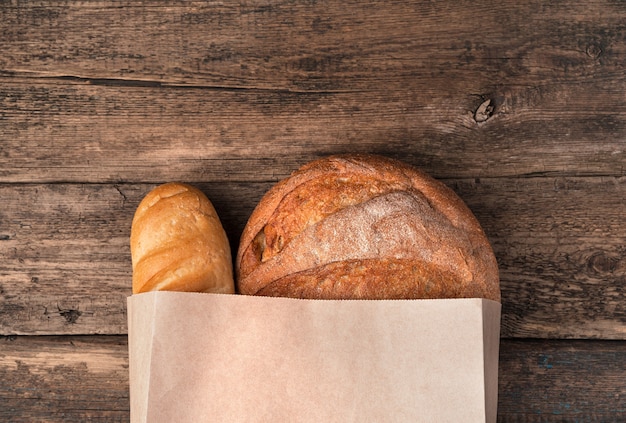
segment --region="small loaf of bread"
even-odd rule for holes
[[[243,294],[321,299],[468,298],[483,298],[500,301],[498,267],[491,247],[477,220],[461,199],[448,187],[405,163],[374,155],[341,155],[328,157],[307,164],[268,191],[251,215],[242,235],[235,264],[239,292]]]
[[[228,239],[213,205],[201,191],[189,185],[178,183],[167,183],[157,187],[147,194],[137,208],[132,223],[130,241],[133,274],[132,279],[132,290],[134,294],[155,290],[174,291],[229,293],[234,293],[235,289],[234,284],[231,252]]]

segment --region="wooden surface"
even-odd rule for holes
[[[407,161],[446,183],[465,200],[486,230],[500,265],[503,303],[498,420],[502,422],[625,421],[626,402],[626,4],[618,1],[414,2],[379,1],[121,2],[111,0],[91,2],[0,2],[0,336],[0,421],[127,421],[129,410],[125,298],[131,293],[128,239],[132,215],[141,198],[156,184],[177,179],[197,185],[214,201],[234,249],[249,213],[266,190],[303,163],[326,154],[351,151],[380,153]]]

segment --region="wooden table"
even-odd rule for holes
[[[209,196],[221,216],[234,249],[251,209],[269,187],[309,160],[334,152],[374,152],[405,160],[446,183],[462,197],[480,220],[496,252],[501,272],[503,311],[499,384],[499,422],[625,421],[626,405],[626,4],[619,1],[314,1],[177,2],[171,1],[20,2],[0,1],[0,421],[127,421],[129,416],[126,305],[131,275],[128,239],[132,215],[141,198],[158,183],[177,180],[195,184]]]

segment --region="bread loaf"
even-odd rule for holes
[[[497,263],[489,242],[475,217],[461,199],[448,187],[405,163],[374,155],[342,155],[328,157],[307,164],[268,191],[251,215],[242,235],[235,263],[239,291],[243,294],[321,299],[452,298],[484,298],[500,301],[500,293]]]
[[[168,183],[157,187],[147,194],[137,208],[132,223],[130,241],[133,274],[132,279],[132,290],[134,294],[142,292],[159,290],[200,292],[235,293],[231,253],[228,239],[213,205],[201,191],[189,185],[178,183]]]

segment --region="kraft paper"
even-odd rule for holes
[[[497,410],[500,303],[482,299],[415,300],[307,300],[236,295],[168,292],[151,292],[128,297],[131,422],[438,422],[495,422]]]

